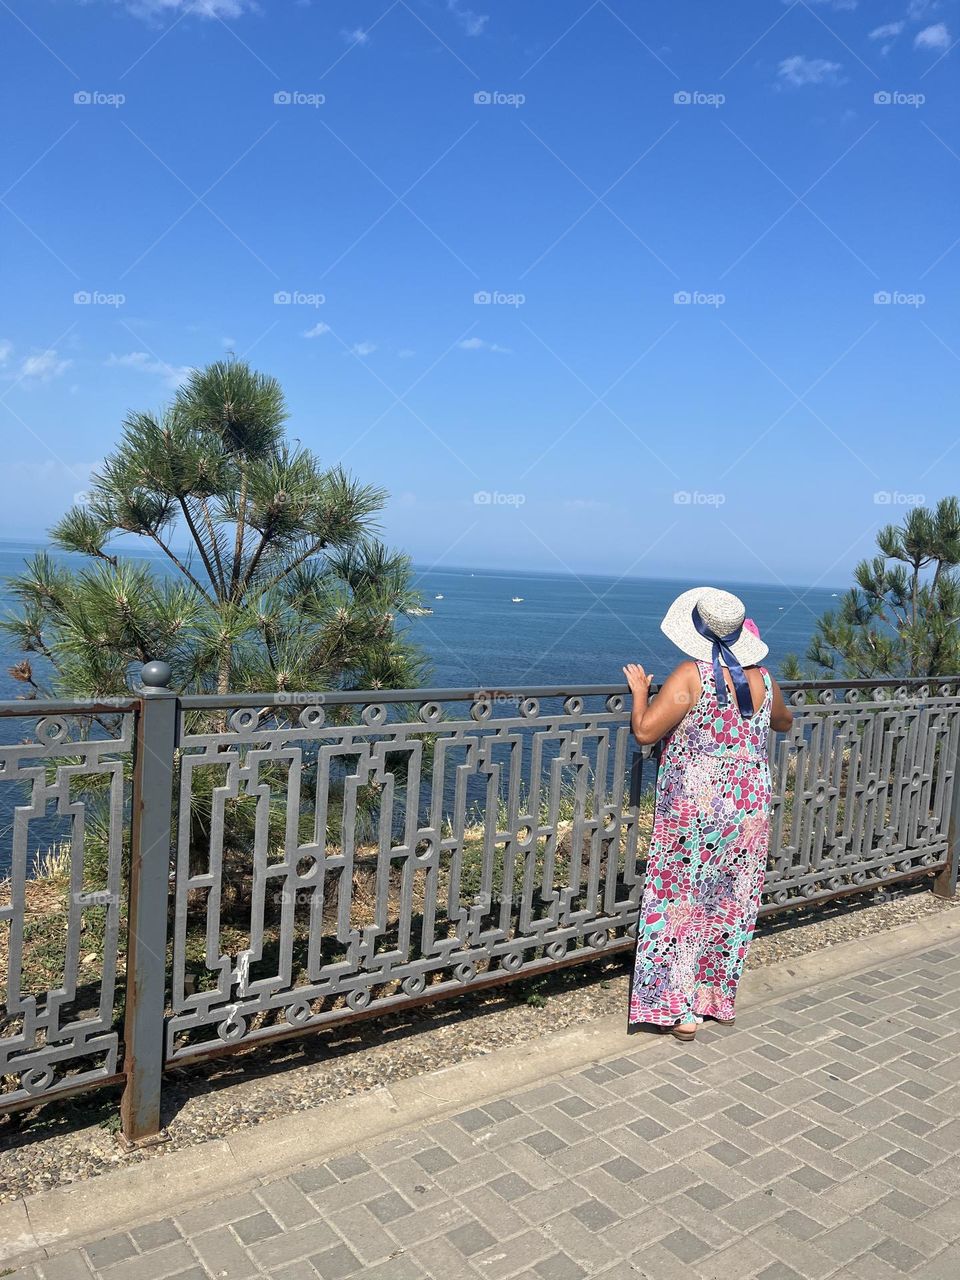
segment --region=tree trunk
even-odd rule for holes
[[[218,672],[217,690],[218,694],[224,695],[230,692],[230,681],[232,669],[232,649],[228,642],[221,651]]]

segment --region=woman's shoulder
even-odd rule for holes
[[[687,684],[700,681],[703,667],[705,665],[694,659],[684,659],[674,669],[670,675]]]

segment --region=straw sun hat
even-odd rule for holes
[[[739,636],[727,646],[742,667],[756,665],[768,654],[768,647],[745,621],[745,606],[737,596],[727,591],[709,587],[697,587],[682,593],[670,606],[661,624],[662,632],[685,653],[695,659],[709,662],[713,660],[714,648],[711,640],[699,632],[694,622],[693,613],[695,608],[701,622],[716,636],[722,639],[739,630]],[[727,665],[721,652],[720,659]]]

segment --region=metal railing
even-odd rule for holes
[[[633,946],[652,811],[651,774],[630,735],[624,689],[605,686],[176,697],[165,663],[146,664],[140,697],[98,703],[0,703],[0,723],[26,722],[24,740],[0,746],[0,796],[14,788],[0,874],[0,978],[5,979],[5,1007],[0,1020],[0,1112],[101,1085],[123,1082],[122,1132],[129,1144],[158,1135],[163,1068],[588,960]],[[796,715],[789,735],[770,735],[774,791],[768,871],[761,912],[768,914],[930,875],[939,894],[956,892],[960,803],[960,677],[939,681],[866,681],[784,685]],[[59,860],[31,877],[30,850],[58,842]]]

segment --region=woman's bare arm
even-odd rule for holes
[[[647,674],[641,664],[628,664],[623,670],[632,693],[631,730],[640,745],[652,745],[669,733],[681,720],[699,695],[700,673],[693,661],[682,662],[668,677],[652,705],[648,704],[649,690],[653,677]]]
[[[781,691],[775,679],[771,676],[772,695],[771,726],[775,731],[784,732],[790,729],[793,721],[793,711],[786,705]]]

